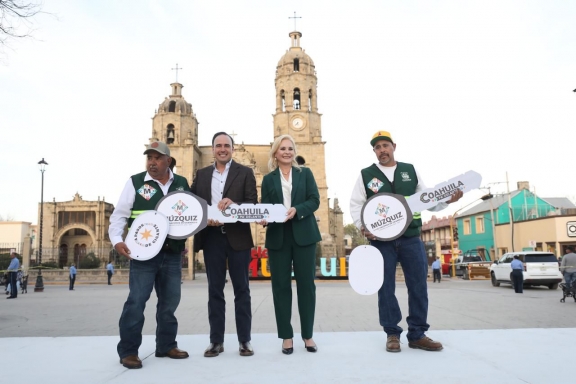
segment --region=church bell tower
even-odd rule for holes
[[[323,240],[323,256],[329,256],[336,253],[334,249],[330,248],[331,238],[329,207],[327,194],[328,190],[326,181],[325,160],[325,144],[322,140],[321,129],[321,115],[318,111],[317,102],[317,79],[315,67],[313,60],[300,46],[301,33],[297,31],[289,32],[290,42],[290,47],[279,61],[276,70],[275,84],[276,92],[276,110],[274,116],[274,138],[288,133],[295,139],[299,159],[313,172],[320,193],[320,207],[315,213]]]
[[[198,120],[193,112],[192,105],[185,100],[182,95],[183,84],[177,82],[170,84],[171,89],[171,93],[159,106],[152,119],[153,123],[151,141],[163,141],[169,146],[171,155],[176,162],[174,172],[184,177],[191,183],[196,170],[200,163],[201,154],[198,148]]]

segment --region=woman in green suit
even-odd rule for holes
[[[287,355],[293,353],[293,329],[291,325],[292,291],[291,284],[293,268],[296,281],[301,328],[301,333],[307,352],[317,352],[317,346],[312,338],[315,312],[315,262],[316,244],[322,239],[313,213],[318,209],[320,203],[318,189],[312,173],[309,168],[299,166],[296,161],[296,147],[293,138],[288,135],[282,135],[275,140],[270,151],[269,168],[271,172],[263,178],[261,190],[261,202],[268,204],[282,204],[288,209],[284,223],[260,223],[267,226],[266,241],[265,245],[268,250],[275,312],[279,338],[283,339],[282,352]]]

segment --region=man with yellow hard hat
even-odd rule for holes
[[[387,336],[386,351],[391,352],[400,352],[400,335],[404,330],[398,325],[402,316],[395,293],[396,266],[399,261],[402,267],[408,292],[409,315],[406,320],[408,324],[407,338],[409,347],[429,351],[440,351],[443,347],[441,343],[433,340],[426,336],[429,326],[427,322],[428,306],[427,283],[428,265],[424,246],[420,238],[421,218],[418,212],[413,212],[413,220],[401,237],[391,241],[380,241],[362,226],[361,215],[363,204],[373,195],[384,192],[410,196],[426,188],[420,175],[412,164],[397,162],[394,157],[396,146],[389,131],[378,131],[373,136],[370,142],[378,162],[362,170],[356,182],[350,201],[350,211],[355,224],[370,241],[370,244],[378,249],[384,259],[384,282],[378,293],[379,320]],[[464,193],[458,189],[447,203],[441,203],[429,210],[436,211],[444,209],[447,205],[460,199]]]

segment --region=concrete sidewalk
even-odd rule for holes
[[[179,321],[178,345],[192,356],[184,361],[154,358],[155,311],[156,297],[152,295],[145,310],[144,342],[139,353],[145,364],[142,370],[127,370],[120,365],[116,350],[118,339],[118,320],[128,293],[128,285],[78,285],[75,291],[69,291],[66,286],[47,286],[42,293],[19,294],[17,300],[0,300],[0,341],[2,382],[93,383],[201,383],[206,382],[229,383],[403,383],[552,383],[572,382],[571,362],[564,358],[576,339],[576,304],[571,300],[560,304],[561,291],[544,288],[526,288],[521,296],[508,286],[492,287],[489,281],[464,281],[460,279],[444,279],[441,284],[428,283],[430,303],[428,321],[431,325],[428,335],[446,346],[440,353],[409,349],[404,333],[402,340],[402,352],[395,354],[385,352],[385,335],[378,322],[377,295],[363,296],[353,293],[347,281],[317,281],[317,305],[314,338],[320,348],[317,354],[307,353],[297,333],[294,354],[287,357],[281,353],[281,341],[277,338],[271,289],[269,281],[251,281],[253,346],[256,353],[253,357],[238,356],[235,329],[232,284],[226,284],[227,311],[225,353],[216,358],[203,358],[203,352],[209,342],[207,312],[207,281],[200,279],[182,284],[182,300],[176,314]],[[406,285],[398,282],[396,292],[404,317],[408,314]],[[293,299],[292,323],[296,332],[300,331],[297,307]],[[405,319],[399,325],[407,329]]]
[[[251,357],[239,357],[235,335],[228,335],[224,353],[215,358],[203,358],[202,352],[206,345],[207,335],[179,335],[179,347],[191,352],[190,358],[181,361],[154,357],[154,336],[145,336],[140,352],[144,367],[138,370],[129,370],[120,365],[115,352],[117,337],[0,338],[0,349],[5,352],[2,359],[2,381],[8,383],[135,383],[139,384],[176,383],[361,383],[512,383],[569,383],[573,374],[572,364],[559,356],[559,351],[570,351],[576,338],[576,329],[523,329],[512,330],[438,331],[429,333],[431,337],[443,341],[445,348],[440,352],[427,352],[408,348],[407,341],[402,338],[402,353],[387,353],[384,349],[385,335],[381,332],[316,333],[315,338],[320,350],[315,354],[307,353],[295,334],[295,353],[288,356],[281,354],[281,343],[274,334],[254,334],[252,342],[256,353]]]

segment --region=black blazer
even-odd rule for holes
[[[294,240],[299,246],[307,246],[321,241],[321,237],[314,213],[319,208],[320,202],[318,189],[313,175],[310,169],[306,167],[298,168],[292,166],[292,182],[291,203],[292,207],[296,208],[296,214],[292,220],[292,229]],[[262,195],[262,203],[275,204],[283,204],[283,196],[279,169],[275,169],[263,178],[261,191]],[[272,249],[279,249],[282,247],[284,235],[283,223],[269,223],[267,227],[265,248]]]
[[[232,161],[230,167],[223,192],[223,198],[230,198],[235,204],[247,203],[258,204],[257,197],[256,180],[252,169]],[[232,248],[237,251],[253,248],[254,245],[251,232],[250,224],[237,222],[225,224],[226,236]],[[204,199],[211,205],[211,187],[214,165],[209,166],[198,170],[191,187],[191,192]],[[194,253],[203,249],[206,233],[209,227],[207,227],[194,236]]]

